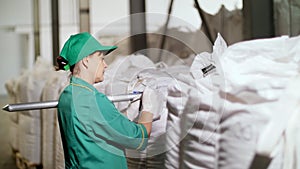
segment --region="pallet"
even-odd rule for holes
[[[18,169],[41,169],[43,168],[42,164],[39,164],[33,163],[27,160],[23,157],[22,156],[19,152],[16,152],[15,157],[16,161],[16,165]]]

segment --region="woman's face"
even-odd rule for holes
[[[102,52],[96,51],[98,52],[96,52],[89,56],[89,67],[90,73],[94,73],[94,75],[95,83],[100,82],[102,82],[104,79],[104,72],[107,67],[107,65],[104,60],[104,56]]]

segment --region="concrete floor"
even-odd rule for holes
[[[9,126],[9,120],[8,112],[2,111],[2,107],[8,103],[8,97],[3,95],[0,95],[0,104],[1,108],[0,113],[0,153],[0,169],[17,169],[14,158],[13,159],[12,151],[9,144]]]

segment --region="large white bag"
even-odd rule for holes
[[[57,152],[58,148],[56,147],[61,145],[61,139],[60,132],[57,119],[57,109],[53,108],[54,109],[45,109],[41,110],[42,112],[42,133],[43,131],[42,140],[42,159],[43,167],[49,169],[54,169],[56,164],[58,163],[56,159],[57,155],[62,153],[63,155],[63,152]],[[46,81],[45,86],[43,89],[42,96],[42,101],[58,100],[61,93],[65,86],[67,86],[69,82],[69,72],[61,71],[52,71],[54,72],[50,72],[49,71],[47,83]],[[64,161],[62,156],[62,161],[64,166]],[[60,143],[55,143],[58,141]]]

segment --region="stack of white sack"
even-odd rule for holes
[[[172,149],[167,150],[165,166],[167,168],[215,168],[217,159],[217,144],[219,136],[216,130],[218,126],[221,114],[216,110],[212,108],[212,105],[220,105],[221,103],[218,94],[219,85],[223,85],[219,74],[216,70],[219,69],[217,59],[216,57],[222,54],[222,53],[227,47],[225,42],[219,34],[214,46],[212,53],[202,53],[196,56],[189,71],[191,73],[181,73],[176,78],[177,82],[176,85],[170,86],[168,90],[167,104],[169,112],[168,118],[167,137],[167,146]]]
[[[41,164],[41,132],[41,110],[30,110],[28,111],[23,111],[19,113],[19,139],[18,137],[19,143],[19,149],[21,156],[33,164]],[[21,76],[18,80],[17,101],[22,103],[31,102],[37,102],[41,100],[42,91],[48,78],[48,74],[50,70],[53,70],[53,66],[46,61],[41,58],[38,58],[32,70],[28,71]]]
[[[300,85],[300,74],[290,81],[277,103],[277,104],[273,106],[273,110],[275,110],[268,124],[265,128],[261,133],[256,148],[257,154],[272,158],[277,155],[278,151],[278,144],[283,144],[283,157],[284,159],[282,167],[284,169],[300,169],[299,161],[300,163],[300,149],[299,145],[300,137],[299,125],[300,113],[299,109],[300,105],[300,93],[294,91],[297,91]]]
[[[220,88],[220,95],[224,102],[224,106],[215,108],[223,112],[219,129],[221,136],[219,141],[218,164],[217,168],[224,169],[239,169],[248,168],[252,165],[252,161],[255,155],[259,137],[263,130],[271,124],[272,117],[286,112],[280,112],[276,107],[279,103],[280,98],[284,96],[284,92],[287,85],[295,76],[299,74],[299,64],[300,52],[299,47],[300,37],[291,38],[285,37],[278,37],[278,38],[255,40],[238,43],[228,47],[225,51],[219,58],[224,74],[225,82],[225,86]],[[284,144],[278,144],[276,148],[278,152],[272,156],[274,158],[268,168],[282,168],[283,164],[283,158],[288,157],[284,152]],[[287,102],[285,107],[294,106]],[[263,135],[264,139],[269,139],[267,135]]]
[[[13,152],[15,152],[19,151],[19,132],[18,134],[19,123],[18,121],[19,117],[18,112],[8,112],[9,118],[10,116],[9,127],[9,142]],[[8,80],[5,84],[5,87],[8,94],[9,99],[9,103],[17,103],[17,94],[18,80],[16,79],[10,79],[12,80]]]
[[[64,169],[64,158],[61,138],[57,116],[57,109],[42,109],[42,148],[42,163],[44,168],[51,169]],[[48,78],[43,89],[42,94],[42,98],[41,96],[42,101],[58,100],[61,92],[69,83],[69,78],[70,72],[62,71],[49,71],[47,75]]]
[[[272,158],[278,154],[279,143],[283,143],[283,163],[282,168],[287,169],[291,169],[300,168],[300,151],[299,142],[300,138],[299,125],[300,111],[299,113],[300,101],[300,93],[297,92],[300,84],[299,67],[298,68],[298,73],[296,77],[291,77],[286,88],[283,92],[279,99],[277,104],[273,108],[272,116],[268,124],[260,135],[256,151],[259,154],[271,157]],[[290,38],[285,41],[284,49],[287,55],[293,60],[299,64],[300,58],[300,36],[296,37]]]

